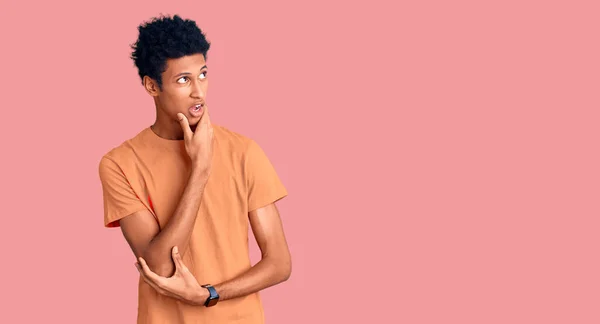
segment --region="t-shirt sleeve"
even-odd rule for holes
[[[120,167],[113,161],[105,156],[101,160],[99,164],[99,174],[102,186],[104,211],[104,227],[118,227],[120,219],[133,213],[142,210],[147,209],[135,193],[126,177]]]
[[[251,211],[275,202],[287,196],[287,191],[276,172],[270,161],[260,146],[254,140],[250,140],[246,158],[245,167],[248,189],[248,210]]]

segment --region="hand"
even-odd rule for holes
[[[155,290],[163,295],[174,298],[192,305],[203,305],[209,296],[208,290],[200,285],[183,262],[176,245],[172,250],[172,257],[174,261],[176,269],[174,275],[168,278],[162,277],[151,271],[143,258],[139,257],[139,263],[136,261],[136,267],[145,282],[155,289]]]
[[[206,104],[203,109],[205,110],[193,133],[190,127],[188,120],[184,114],[180,113],[177,114],[180,124],[183,130],[185,146],[186,150],[192,161],[192,166],[200,168],[204,172],[208,174],[210,171],[212,163],[213,143],[213,129]]]

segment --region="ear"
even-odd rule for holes
[[[143,83],[146,90],[150,95],[154,97],[158,96],[160,89],[159,91],[158,83],[154,80],[148,76],[144,76],[143,79]]]

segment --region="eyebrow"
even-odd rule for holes
[[[178,77],[186,75],[191,75],[191,73],[189,72],[183,72],[181,73],[180,73],[174,76],[174,77]],[[207,65],[204,65],[200,70],[207,68]]]

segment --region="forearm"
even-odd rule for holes
[[[219,301],[245,296],[259,291],[287,280],[291,273],[291,260],[288,258],[273,258],[265,257],[250,269],[238,276],[230,280],[214,285],[220,297]]]
[[[151,269],[161,276],[168,277],[172,275],[175,269],[171,256],[171,249],[175,246],[177,246],[181,255],[185,254],[187,250],[189,239],[191,235],[201,202],[201,198],[207,181],[207,176],[204,172],[197,168],[193,168],[179,203],[175,211],[165,226],[150,242],[144,253],[144,257]]]

